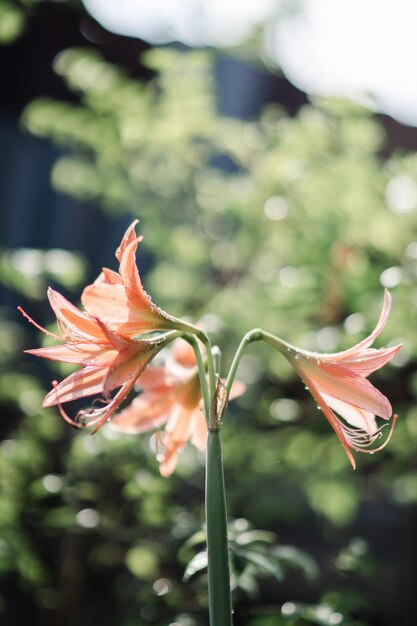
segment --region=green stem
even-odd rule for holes
[[[207,534],[208,570],[209,612],[210,616],[210,626],[232,626],[232,612],[230,582],[229,555],[227,532],[227,517],[220,429],[211,429],[208,431],[207,446],[206,475],[206,512]]]
[[[198,332],[197,336],[204,345],[206,350],[207,365],[209,380],[210,398],[213,399],[216,391],[216,377],[213,359],[213,355],[210,340],[206,334],[202,331]]]
[[[209,378],[210,396],[213,399],[216,389],[216,377],[214,367],[211,344],[209,338],[203,330],[192,324],[179,319],[167,316],[172,323],[172,327],[178,330],[183,331],[197,337],[202,342],[206,349],[207,366]]]
[[[269,345],[273,347],[279,351],[283,354],[290,352],[297,352],[298,350],[297,348],[283,340],[265,331],[261,331],[262,335],[261,339],[265,341]]]
[[[203,399],[206,418],[208,421],[210,414],[211,407],[211,403],[206,377],[206,371],[204,362],[202,357],[201,352],[197,339],[192,335],[185,335],[183,338],[191,345],[194,351],[196,358],[198,369],[200,383]]]
[[[230,368],[229,372],[225,386],[226,386],[227,394],[229,394],[234,380],[236,375],[237,369],[244,351],[248,344],[253,342],[262,340],[264,336],[264,332],[260,329],[257,328],[252,330],[245,334],[240,343],[236,352]]]

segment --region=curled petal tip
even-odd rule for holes
[[[57,380],[53,380],[51,384],[52,388],[50,392],[46,395],[43,401],[42,406],[43,408],[47,408],[53,406],[57,404],[56,400],[58,395],[56,391],[55,394],[55,400],[53,397],[53,393],[58,385],[58,381]]]

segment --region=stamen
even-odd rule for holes
[[[98,424],[97,428],[90,433],[93,434],[98,430],[103,415],[107,411],[108,407],[107,405],[99,409],[90,408],[81,410],[77,415],[78,419],[82,420],[85,427],[89,427],[94,426]]]
[[[380,446],[371,450],[367,449],[364,449],[364,444],[362,444],[362,447],[358,447],[355,445],[351,445],[354,449],[360,452],[368,453],[372,453],[377,452],[383,449],[389,442],[392,436],[398,415],[394,414],[392,420],[387,438],[384,443]],[[379,428],[377,432],[373,436],[372,441],[366,445],[371,445],[380,436],[381,432],[384,428],[388,427],[388,424],[385,424]]]
[[[32,324],[41,331],[50,336],[60,341],[62,341],[62,336],[59,336],[47,330],[34,321],[22,308],[23,307],[19,306],[17,308],[22,315]]]
[[[71,339],[71,333],[69,333],[68,329],[58,317],[57,319],[57,326],[61,336]]]
[[[69,417],[69,416],[64,410],[60,401],[58,391],[57,392],[58,381],[54,380],[53,382],[52,380],[52,386],[56,393],[57,402],[56,403],[58,407],[60,414],[64,420],[72,426],[78,429],[82,429],[83,425],[78,424],[76,421]]]
[[[106,406],[101,409],[93,409],[94,415],[98,417],[92,422],[90,422],[90,425],[95,425],[95,427],[91,434],[95,434],[103,425],[106,421],[110,420],[110,418],[126,397],[133,387],[137,379],[133,379],[133,380],[126,384],[122,385],[122,386],[114,397]]]
[[[372,442],[379,436],[380,430],[379,428],[375,433],[369,433],[361,429],[355,430],[349,429],[342,424],[342,428],[347,438],[348,438],[354,441],[367,443]]]
[[[98,397],[93,400],[92,405],[99,404],[99,403],[104,404],[105,404],[107,408],[109,401],[103,398]],[[101,410],[105,407],[102,407],[102,409],[94,409],[98,411]],[[89,409],[90,411],[93,409]]]

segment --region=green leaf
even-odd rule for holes
[[[182,579],[186,582],[193,576],[197,573],[202,571],[206,569],[208,564],[208,560],[207,551],[203,551],[195,555],[191,561],[187,565]]]
[[[283,571],[280,565],[278,564],[277,559],[272,559],[265,555],[252,551],[242,551],[236,550],[235,552],[244,559],[252,564],[256,566],[260,569],[268,573],[273,575],[277,580],[282,581],[284,576]]]

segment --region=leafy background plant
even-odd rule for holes
[[[147,79],[135,79],[123,68],[105,61],[96,49],[64,49],[53,67],[74,95],[72,102],[41,97],[24,109],[20,123],[27,132],[59,146],[51,177],[54,188],[75,198],[87,211],[92,204],[106,213],[114,231],[136,216],[145,237],[139,262],[147,289],[165,310],[202,321],[223,350],[226,367],[242,333],[258,325],[306,348],[330,352],[352,345],[372,329],[378,315],[384,286],[392,290],[394,310],[380,343],[404,342],[397,362],[372,379],[389,396],[400,418],[388,450],[375,456],[360,455],[357,472],[352,472],[335,436],[297,379],[278,355],[258,345],[248,350],[238,374],[247,383],[248,393],[232,405],[224,427],[226,475],[235,557],[235,622],[237,626],[328,624],[364,625],[413,624],[417,609],[409,593],[416,579],[415,504],[417,498],[415,336],[417,249],[417,161],[414,152],[388,152],[383,125],[367,110],[347,101],[312,100],[291,117],[285,108],[270,103],[250,119],[230,118],[219,112],[216,76],[223,57],[214,51],[149,50],[141,59]],[[185,449],[174,477],[161,479],[148,437],[118,436],[108,427],[93,437],[71,431],[53,410],[39,410],[41,399],[52,378],[62,375],[20,354],[41,340],[11,310],[17,298],[42,322],[48,314],[41,301],[51,280],[77,301],[84,280],[91,274],[84,258],[67,251],[3,250],[1,264],[6,306],[2,307],[0,397],[4,415],[0,462],[1,501],[0,526],[1,619],[6,623],[65,624],[116,623],[195,626],[206,624],[205,574],[182,577],[200,548],[191,538],[201,536],[204,476],[203,459],[193,449]],[[264,540],[242,548],[240,535],[262,529]],[[92,241],[92,258],[104,241]]]

